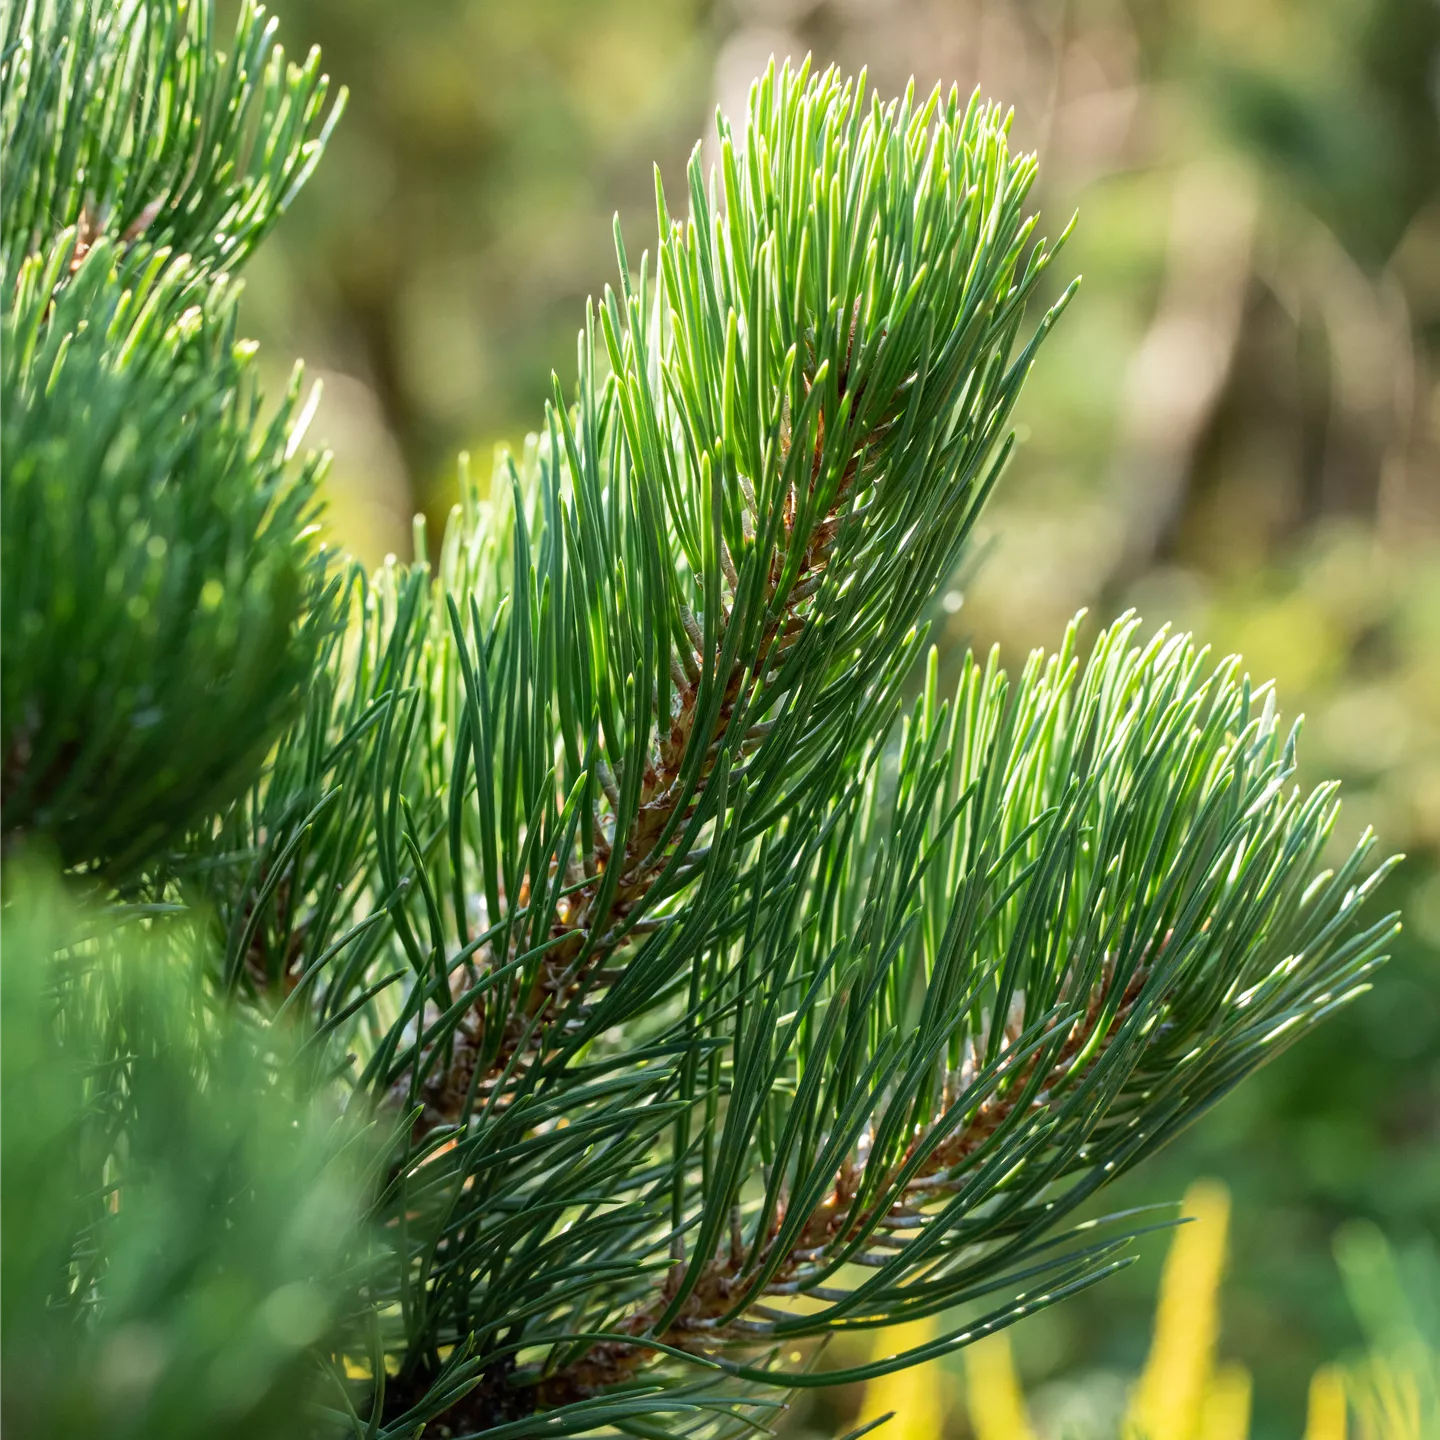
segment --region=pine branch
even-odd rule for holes
[[[0,124],[8,172],[0,207],[0,285],[4,298],[0,403],[3,407],[3,682],[0,778],[6,849],[37,835],[69,865],[91,865],[127,885],[252,782],[310,675],[330,616],[325,560],[311,538],[322,457],[296,457],[316,396],[301,397],[298,371],[280,406],[263,415],[252,346],[236,333],[237,287],[220,267],[239,264],[308,178],[336,116],[315,56],[302,68],[289,67],[258,7],[242,5],[229,59],[215,51],[213,6],[155,1],[17,0],[0,8]]]
[[[122,248],[141,240],[185,254],[205,273],[238,267],[283,213],[312,172],[344,107],[344,90],[327,109],[328,80],[313,49],[303,66],[289,65],[261,6],[247,0],[240,7],[228,57],[218,51],[214,0],[113,0],[7,0],[0,10],[0,132],[9,178],[0,207],[0,268],[10,277],[29,256],[48,250],[62,230],[76,230],[76,263],[102,238]]]
[[[395,1260],[376,1288],[369,1375],[340,1383],[359,1433],[402,1439],[432,1421],[519,1436],[603,1428],[713,1436],[752,1424],[775,1389],[823,1382],[780,1359],[797,1342],[952,1310],[964,1315],[924,1353],[942,1353],[1112,1272],[1128,1226],[1060,1229],[1066,1217],[1283,1045],[1363,989],[1395,927],[1364,915],[1386,866],[1367,871],[1369,840],[1331,876],[1322,865],[1337,806],[1330,786],[1302,798],[1269,691],[1164,631],[1142,645],[1124,620],[1080,664],[1074,634],[1015,678],[969,660],[950,704],[940,702],[935,657],[920,702],[901,720],[900,694],[923,651],[922,617],[1003,466],[1009,410],[1049,323],[1021,344],[1024,310],[1053,254],[1021,216],[1034,162],[1009,156],[1004,116],[956,96],[862,105],[863,86],[774,68],[755,87],[743,136],[723,125],[716,177],[690,166],[690,221],[675,225],[659,193],[660,250],[601,299],[580,339],[578,384],[482,498],[466,472],[434,576],[421,563],[346,582],[346,631],[329,636],[304,715],[282,738],[260,783],[162,879],[204,898],[222,936],[221,986],[350,1055],[335,1079],[402,1129],[376,1208]],[[823,1380],[861,1379],[924,1357],[913,1352]]]
[[[20,267],[4,319],[0,396],[6,419],[0,444],[5,522],[0,548],[4,620],[1,783],[6,842],[42,834],[69,864],[97,863],[121,879],[165,849],[204,814],[227,805],[257,771],[313,662],[318,636],[328,623],[323,561],[310,538],[321,459],[294,460],[308,414],[297,375],[284,401],[261,429],[253,347],[236,337],[236,288],[205,281],[188,260],[150,251],[121,256],[109,242],[98,242],[73,269],[74,236]]]
[[[1102,637],[1083,673],[1065,651],[1045,665],[1033,658],[1012,699],[1003,673],[968,667],[949,716],[930,690],[913,715],[893,799],[875,819],[873,834],[916,841],[903,869],[879,860],[862,883],[857,924],[834,927],[840,958],[816,941],[796,976],[768,954],[736,957],[805,999],[786,1021],[722,1022],[734,1058],[721,1072],[726,1104],[712,1150],[688,1158],[681,1178],[691,1257],[669,1266],[650,1297],[607,1329],[624,1334],[536,1383],[543,1403],[609,1393],[658,1360],[648,1341],[708,1355],[935,1312],[1003,1288],[1018,1271],[1032,1282],[1005,1311],[1013,1317],[1112,1261],[1112,1248],[1044,1257],[1053,1224],[1270,1054],[1362,988],[1394,930],[1394,917],[1355,931],[1353,918],[1388,867],[1355,884],[1366,845],[1335,875],[1313,871],[1336,811],[1328,786],[1303,802],[1283,790],[1294,756],[1231,663],[1203,678],[1203,653],[1167,637],[1130,649],[1133,621]],[[927,941],[915,932],[928,884],[944,876],[945,924]],[[767,1156],[764,1200],[745,1200],[757,1138]],[[807,1296],[819,1309],[777,1311],[772,1297]],[[807,930],[802,919],[776,936],[782,950]],[[820,906],[813,874],[796,903]],[[856,1264],[875,1273],[869,1281],[844,1283]],[[865,918],[890,913],[885,929],[872,934]],[[762,1139],[767,1110],[776,1125],[768,1150]]]
[[[551,927],[551,939],[565,942],[546,950],[524,1009],[512,1018],[487,1080],[506,1069],[523,1035],[534,1048],[542,1045],[546,1028],[534,1025],[544,1010],[564,1011],[582,1002],[594,981],[613,983],[620,974],[599,969],[617,946],[644,933],[645,920],[626,922],[671,864],[677,852],[662,853],[662,840],[692,816],[745,706],[746,695],[759,683],[774,680],[784,658],[779,642],[795,643],[806,625],[807,602],[821,587],[844,508],[854,489],[861,460],[880,436],[878,428],[862,438],[846,465],[834,500],[813,522],[808,541],[796,535],[798,505],[791,495],[782,509],[781,532],[770,556],[762,594],[768,618],[748,666],[724,643],[742,590],[739,575],[722,541],[722,614],[709,655],[701,628],[686,611],[680,616],[686,645],[676,657],[674,701],[667,734],[660,716],[641,782],[637,818],[618,859],[612,855],[604,823],[597,820],[594,838],[597,860],[584,882],[570,888]],[[442,1077],[430,1092],[450,1102],[444,1113],[452,1122],[473,1078],[472,1053]],[[696,734],[704,671],[708,666],[723,681],[719,708],[709,732]],[[613,813],[620,808],[619,786],[603,755],[597,761],[602,787]],[[753,752],[778,723],[772,718],[743,730],[742,749]],[[812,492],[822,469],[824,412],[820,410],[808,484]],[[790,549],[803,549],[802,566],[787,595],[778,594]],[[686,786],[687,757],[701,754],[695,786]],[[710,851],[690,849],[684,857],[690,867],[702,867]],[[605,887],[603,873],[612,867],[619,872],[618,886]],[[789,451],[788,437],[782,434],[779,464],[785,469]],[[753,510],[753,490],[745,488],[747,502]]]
[[[697,153],[691,167],[692,223],[673,225],[657,191],[662,230],[656,293],[632,283],[620,244],[624,297],[608,292],[599,314],[612,376],[596,394],[593,322],[582,345],[580,398],[574,417],[557,408],[529,476],[516,475],[513,609],[450,616],[464,684],[455,699],[471,746],[480,808],[479,859],[489,923],[549,892],[551,918],[543,931],[502,920],[489,965],[501,970],[525,955],[524,1003],[477,1014],[445,1064],[426,1064],[424,1124],[451,1123],[508,1068],[523,1034],[538,1055],[551,1037],[594,1034],[595,975],[616,976],[610,958],[713,870],[715,855],[766,826],[766,813],[797,804],[841,758],[813,718],[858,707],[883,711],[914,622],[965,537],[998,467],[997,438],[1039,337],[1007,366],[1025,300],[1052,257],[1042,245],[1027,255],[1020,209],[1034,162],[1007,158],[999,112],[934,96],[864,113],[859,88],[781,71],[760,85],[742,150],[722,124],[726,215],[707,202]],[[509,682],[485,674],[497,645],[517,684],[554,676],[560,736],[524,735],[530,754],[493,761],[499,719],[486,713]],[[521,817],[558,810],[580,785],[575,855],[552,854],[544,874],[518,875],[520,856],[546,850]],[[520,804],[505,780],[538,776],[558,749],[565,779],[552,797],[529,785]],[[784,164],[835,166],[786,194]],[[778,324],[765,309],[773,295],[794,295],[797,308]],[[848,213],[832,216],[823,197],[832,183],[848,191]],[[450,596],[486,583],[460,572],[444,578]],[[891,211],[914,204],[906,225],[886,228]],[[719,410],[704,388],[710,376],[723,381]],[[678,452],[665,448],[663,435],[690,437]],[[630,556],[618,584],[610,556]],[[904,550],[923,517],[926,537]]]

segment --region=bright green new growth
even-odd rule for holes
[[[0,222],[0,263],[10,276],[29,255],[48,250],[62,230],[75,225],[83,246],[103,235],[191,254],[205,272],[237,267],[283,213],[310,175],[343,108],[344,94],[326,111],[329,84],[313,48],[302,68],[289,65],[274,38],[276,24],[254,0],[241,3],[228,57],[215,50],[218,28],[213,4],[197,0],[159,5],[150,0],[8,0],[0,18],[3,139],[9,181]]]
[[[305,533],[315,514],[316,458],[293,464],[299,379],[274,417],[261,424],[253,349],[235,333],[235,287],[205,280],[185,258],[118,256],[109,242],[97,242],[57,294],[74,242],[71,233],[20,269],[4,324],[0,395],[6,418],[0,450],[6,485],[3,541],[5,829],[45,832],[68,862],[101,861],[120,873],[181,837],[185,826],[233,798],[254,776],[313,663],[316,613],[299,628],[308,601],[313,608],[321,577]]]
[[[364,1274],[363,1325],[326,1332],[319,1424],[353,1436],[610,1434],[715,1436],[748,1433],[790,1388],[861,1378],[957,1345],[1109,1273],[1126,1235],[1058,1225],[1068,1213],[1332,1008],[1358,994],[1395,926],[1360,915],[1385,868],[1366,870],[1367,842],[1332,875],[1321,858],[1337,811],[1332,786],[1301,797],[1269,690],[1164,632],[1141,643],[1133,619],[1106,630],[1082,664],[1075,631],[1016,678],[967,660],[948,702],[922,624],[1005,460],[1009,411],[1058,305],[1029,333],[1024,313],[1053,254],[1023,215],[1034,160],[1010,156],[1002,113],[952,94],[880,104],[858,83],[782,66],[757,82],[742,132],[722,122],[715,178],[691,161],[688,221],[676,224],[657,185],[660,246],[593,308],[580,341],[578,382],[483,498],[467,473],[433,576],[423,563],[342,582],[336,627],[290,631],[309,656],[304,705],[239,803],[195,783],[184,814],[215,817],[176,846],[177,825],[118,819],[113,847],[150,896],[212,916],[214,998],[303,1037],[298,1075],[397,1135],[372,1207],[385,1256]],[[809,1372],[789,1360],[798,1340],[952,1311],[933,1347],[851,1372]],[[274,488],[240,528],[257,556],[293,555],[308,484],[281,479],[296,441],[286,410],[250,461]],[[36,356],[87,345],[66,304],[131,259],[26,269]],[[178,385],[190,322],[157,281],[159,374]],[[106,814],[145,816],[171,792],[107,766]],[[153,479],[131,492],[185,536],[194,522]],[[230,339],[192,362],[229,395]],[[55,359],[18,366],[15,380],[40,396]],[[265,689],[226,659],[215,688]],[[14,702],[60,680],[39,660]],[[302,152],[292,136],[266,164],[289,175]],[[11,583],[34,583],[6,545],[6,643]],[[94,365],[144,370],[106,343]],[[62,545],[93,543],[83,518]],[[230,590],[216,613],[248,614]]]

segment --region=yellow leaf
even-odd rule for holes
[[[1152,1440],[1195,1440],[1200,1426],[1202,1407],[1209,1387],[1219,1326],[1219,1290],[1224,1264],[1229,1206],[1228,1191],[1216,1181],[1198,1181],[1187,1190],[1182,1209],[1189,1222],[1177,1230],[1165,1262],[1150,1355],[1135,1390],[1126,1424],[1126,1433]]]
[[[943,1435],[949,1375],[940,1361],[932,1361],[883,1376],[866,1383],[859,1424],[865,1424],[889,1412],[896,1416],[878,1432],[884,1440],[938,1440]],[[921,1346],[936,1338],[937,1331],[934,1319],[925,1319],[879,1332],[871,1358],[878,1360]]]
[[[1219,1369],[1208,1387],[1200,1413],[1199,1440],[1249,1440],[1252,1383],[1249,1371],[1240,1364],[1226,1364]]]
[[[1017,1378],[1008,1334],[1002,1331],[972,1344],[963,1351],[966,1370],[968,1408],[976,1440],[1034,1440],[1025,1408],[1024,1397]]]
[[[1305,1440],[1347,1440],[1347,1415],[1345,1387],[1341,1372],[1333,1366],[1325,1366],[1315,1372],[1309,1385]]]

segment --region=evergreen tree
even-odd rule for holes
[[[796,1388],[874,1377],[980,1337],[1113,1271],[1139,1221],[1079,1222],[1077,1207],[1365,984],[1396,926],[1364,909],[1385,871],[1359,850],[1326,869],[1336,792],[1294,788],[1295,736],[1241,664],[1123,616],[1081,656],[1077,627],[1015,674],[972,657],[945,696],[924,623],[1006,461],[1013,403],[1072,286],[1032,329],[1026,315],[1058,253],[1024,213],[1036,162],[1011,153],[1001,109],[954,93],[881,102],[858,80],[773,65],[754,87],[743,127],[720,119],[717,168],[692,160],[683,221],[657,181],[658,246],[633,268],[617,230],[619,283],[585,314],[573,384],[557,382],[541,428],[482,485],[467,471],[438,556],[367,575],[315,541],[317,458],[300,451],[311,404],[297,383],[267,411],[236,323],[235,272],[305,181],[338,114],[315,56],[288,66],[259,7],[246,3],[223,55],[207,0],[4,0],[3,49],[3,826],[7,858],[4,1399],[15,1434],[724,1435],[750,1433]],[[811,1368],[823,1337],[945,1314],[932,1344],[857,1368]]]

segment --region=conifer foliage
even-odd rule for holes
[[[437,558],[363,574],[314,540],[319,458],[301,451],[309,404],[298,384],[267,409],[235,320],[236,270],[305,180],[338,113],[316,59],[289,66],[255,5],[221,45],[205,0],[5,0],[3,16],[3,824],[7,853],[5,1265],[36,1235],[50,1258],[5,1305],[6,1409],[61,1435],[87,1386],[138,1435],[266,1434],[727,1436],[753,1433],[795,1388],[873,1377],[989,1333],[1124,1264],[1127,1222],[1076,1224],[1075,1209],[1323,1015],[1362,991],[1395,927],[1365,909],[1384,872],[1362,847],[1329,869],[1335,788],[1295,789],[1295,736],[1241,664],[1123,616],[1082,655],[1077,627],[1015,674],[971,658],[944,694],[924,623],[1007,459],[1009,416],[1039,346],[1073,292],[1030,317],[1057,254],[1025,212],[1036,162],[1010,151],[1005,113],[952,92],[882,101],[859,79],[772,64],[737,126],[722,118],[714,173],[692,158],[682,216],[656,180],[658,245],[632,264],[617,229],[618,280],[585,314],[573,380],[558,380],[540,429],[482,485],[467,470]],[[194,1294],[227,1275],[236,1354],[189,1344],[186,1281],[149,1293],[134,1277],[183,1241],[134,1220],[184,1208]],[[944,1314],[933,1343],[856,1369],[811,1365],[824,1337]],[[141,1009],[180,1004],[191,1028],[167,1062],[202,1098],[167,1128]],[[66,1120],[42,1131],[11,1124],[15,1087],[47,1079]],[[67,1322],[31,1331],[29,1350],[100,1359],[10,1368],[27,1303]],[[290,1244],[247,1263],[233,1237],[288,1211]],[[237,1141],[227,1168],[195,1136],[307,1134],[302,1150]],[[39,923],[60,900],[41,862],[63,867],[78,920]],[[114,1346],[145,1359],[114,1394]]]
[[[207,811],[232,800],[252,777],[313,664],[317,583],[309,527],[319,461],[298,461],[300,388],[266,418],[260,415],[253,348],[236,331],[236,286],[227,276],[279,216],[313,165],[330,122],[317,58],[292,71],[256,11],[246,9],[228,61],[216,53],[209,5],[19,1],[4,5],[0,109],[6,182],[0,212],[0,263],[5,279],[0,401],[4,411],[3,646],[3,807],[5,832],[42,830],[66,862],[100,864],[119,875],[177,838]]]

